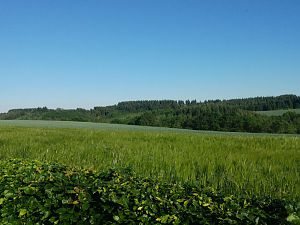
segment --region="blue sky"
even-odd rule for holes
[[[223,99],[245,97],[278,95],[289,93],[300,95],[300,0],[294,0],[158,0],[58,0],[12,0],[0,2],[0,112],[15,108],[46,106],[50,108],[90,108],[94,106],[114,104],[124,100],[155,99]]]

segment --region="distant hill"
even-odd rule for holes
[[[223,100],[209,100],[201,102],[194,100],[188,100],[184,101],[180,100],[157,100],[131,101],[121,102],[116,105],[101,107],[95,107],[89,110],[79,108],[70,110],[60,109],[37,108],[21,109],[13,109],[5,113],[0,114],[0,119],[7,120],[48,120],[71,121],[101,122],[112,123],[140,125],[181,128],[200,130],[205,130],[251,132],[290,133],[300,133],[300,115],[296,113],[300,107],[300,96],[292,95],[282,95],[275,97],[259,97],[239,99]],[[298,109],[296,110],[282,111],[288,109]],[[269,113],[276,111],[283,113]]]

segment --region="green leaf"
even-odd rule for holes
[[[25,209],[21,209],[19,213],[19,217],[20,217],[24,216],[27,212],[27,210]]]
[[[189,202],[189,200],[185,200],[187,201],[184,201],[184,205],[186,208]]]
[[[166,215],[162,217],[161,218],[161,223],[164,224],[168,222],[169,216],[170,215]]]
[[[115,215],[114,217],[113,215],[113,219],[116,221],[119,221],[120,220],[119,216]]]

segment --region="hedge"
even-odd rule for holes
[[[291,204],[283,200],[268,198],[246,198],[238,196],[225,196],[210,187],[198,187],[197,185],[188,183],[180,184],[165,183],[160,180],[136,176],[130,169],[109,169],[105,171],[95,171],[83,169],[75,169],[56,163],[49,163],[14,159],[12,160],[0,161],[0,224],[19,224],[34,225],[45,224],[60,224],[64,225],[77,224],[187,224],[282,224],[292,224],[291,221],[297,222],[299,218],[295,214],[291,214],[291,209],[296,210]]]

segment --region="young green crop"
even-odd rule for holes
[[[129,166],[140,175],[160,178],[166,181],[178,182],[189,181],[200,185],[209,186],[220,189],[228,194],[240,193],[241,195],[248,196],[256,195],[261,196],[269,195],[273,197],[284,198],[300,198],[300,177],[299,173],[300,163],[300,138],[296,136],[256,135],[235,135],[206,133],[157,131],[116,129],[100,129],[32,128],[0,126],[0,159],[14,158],[35,159],[43,161],[55,161],[80,168],[106,169],[115,166]]]
[[[291,112],[295,112],[296,114],[300,114],[300,108],[296,108],[298,109],[288,109],[276,110],[260,111],[255,111],[255,112],[263,115],[272,116],[280,116],[284,114],[284,113]]]

